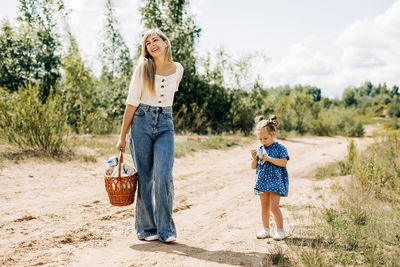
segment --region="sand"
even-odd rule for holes
[[[137,240],[134,230],[134,205],[126,207],[114,207],[110,205],[104,186],[105,158],[99,158],[97,163],[87,163],[75,161],[64,163],[54,161],[26,160],[16,164],[9,160],[0,172],[0,237],[0,265],[13,266],[41,265],[96,266],[257,266],[265,264],[266,255],[279,245],[286,249],[285,241],[259,240],[254,236],[261,227],[259,198],[253,194],[254,172],[250,167],[250,149],[258,145],[256,141],[252,144],[227,150],[212,150],[197,153],[175,160],[174,171],[175,196],[174,205],[174,218],[178,233],[177,243],[165,244],[158,241],[146,242]],[[285,228],[291,239],[301,237],[301,227],[313,224],[312,210],[334,205],[337,197],[331,188],[343,182],[339,179],[326,179],[318,182],[314,177],[317,167],[346,158],[348,139],[341,137],[300,137],[278,141],[287,147],[290,157],[288,164],[290,183],[289,197],[281,199]],[[372,140],[366,138],[356,139],[356,143],[364,145]],[[130,161],[130,155],[124,157]]]

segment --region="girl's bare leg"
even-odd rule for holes
[[[269,228],[269,222],[270,204],[270,192],[265,192],[259,195],[261,204],[261,215],[264,228]]]
[[[280,194],[270,192],[269,197],[270,195],[270,206],[272,213],[273,213],[277,229],[283,229],[283,218],[279,205],[280,200],[281,196]]]

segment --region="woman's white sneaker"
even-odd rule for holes
[[[287,237],[286,236],[286,235],[283,229],[278,229],[274,235],[273,238],[275,240],[282,240]]]
[[[152,236],[145,237],[145,241],[154,241],[159,239],[159,236],[157,235],[150,235]]]
[[[269,229],[263,229],[263,230],[258,233],[257,233],[256,237],[258,238],[256,239],[264,239],[270,237],[270,233]]]
[[[165,243],[169,243],[174,242],[176,241],[176,237],[175,236],[172,236],[168,237],[165,241]]]

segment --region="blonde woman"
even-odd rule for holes
[[[175,242],[177,235],[172,215],[172,209],[174,194],[172,171],[174,159],[174,127],[172,119],[172,107],[174,94],[177,90],[183,74],[182,64],[172,61],[171,45],[166,35],[158,29],[152,29],[145,33],[142,43],[142,51],[139,64],[134,71],[129,88],[129,94],[127,99],[120,137],[117,147],[118,151],[125,150],[125,144],[126,134],[130,125],[130,147],[131,155],[138,172],[138,183],[135,214],[135,228],[138,239],[149,241],[159,240],[163,242]]]

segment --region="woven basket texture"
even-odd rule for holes
[[[121,165],[123,162],[123,154],[121,150],[119,160],[119,166],[118,177],[114,177],[105,175],[105,187],[111,204],[115,206],[126,206],[131,205],[134,201],[135,194],[137,185],[137,174],[136,169],[134,174],[130,176],[125,177],[121,177]]]

